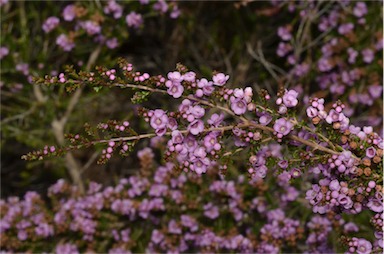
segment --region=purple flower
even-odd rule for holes
[[[55,233],[54,232],[53,226],[46,223],[40,223],[35,229],[35,231],[36,235],[46,237],[51,236]]]
[[[114,37],[115,38],[112,38],[106,41],[106,45],[109,49],[113,49],[117,47],[119,45],[118,43],[118,39]]]
[[[370,94],[372,98],[376,99],[380,97],[382,97],[383,87],[379,85],[375,84],[376,85],[372,85],[368,87],[369,94]]]
[[[230,99],[231,103],[231,107],[232,111],[237,115],[241,115],[244,114],[247,110],[247,102],[242,98],[236,98],[232,96],[231,97]]]
[[[175,72],[169,72],[167,75],[168,79],[172,81],[173,82],[180,82],[178,83],[182,82],[184,77],[183,78],[183,74],[182,76],[181,73],[177,71],[173,71]]]
[[[62,14],[65,21],[70,21],[74,20],[75,16],[76,18],[76,13],[75,6],[73,5],[69,5],[65,7]]]
[[[317,116],[318,114],[318,110],[315,108],[311,106],[307,108],[306,111],[308,117],[313,118]]]
[[[358,232],[359,230],[358,226],[354,223],[352,222],[348,222],[350,223],[346,223],[344,226],[344,230],[348,232]]]
[[[352,23],[345,23],[347,24],[343,24],[339,26],[338,30],[339,34],[342,34],[343,35],[351,32],[354,28],[354,24]]]
[[[222,86],[225,85],[229,78],[229,75],[226,75],[222,73],[217,73],[219,74],[214,75],[212,79],[213,80],[213,84],[218,86]]]
[[[337,110],[331,109],[328,115],[325,120],[328,122],[326,123],[332,124],[332,123],[341,121],[343,117],[342,116],[343,114],[336,111]]]
[[[26,63],[20,63],[16,65],[16,70],[22,72],[26,77],[29,73],[29,65]]]
[[[190,228],[191,232],[194,232],[198,230],[198,225],[195,219],[190,216],[186,215],[181,215],[180,220],[181,218],[181,224],[185,227],[186,227]]]
[[[297,98],[298,94],[295,90],[291,90],[287,91],[287,89],[282,99],[285,106],[288,107],[294,107],[298,104],[298,100]]]
[[[128,26],[128,27],[132,27],[137,29],[142,25],[143,21],[142,15],[135,12],[130,12],[126,17],[126,22]]]
[[[329,184],[329,189],[332,191],[339,191],[341,187],[338,180],[332,180]]]
[[[204,122],[201,120],[197,120],[199,119],[195,120],[189,124],[188,129],[192,135],[197,135],[202,132],[203,132],[204,128]]]
[[[178,124],[175,118],[169,117],[168,119],[168,123],[167,127],[171,130],[172,130],[172,131],[177,129],[178,125]]]
[[[290,31],[289,31],[287,27],[279,27],[277,30],[277,35],[284,41],[290,41],[288,40],[292,39],[292,35]]]
[[[348,50],[347,51],[349,56],[348,61],[350,63],[355,63],[356,59],[356,58],[358,55],[358,51],[357,51],[352,48],[348,48]]]
[[[362,238],[359,238],[357,242],[357,247],[356,252],[359,254],[367,254],[371,253],[372,249],[372,244],[368,241]]]
[[[156,229],[152,231],[151,240],[153,243],[158,244],[164,239],[164,235],[159,231]]]
[[[72,50],[75,46],[75,43],[64,34],[62,34],[58,36],[56,40],[56,44],[60,46],[64,51],[68,52]]]
[[[45,33],[49,33],[51,31],[55,28],[56,28],[60,21],[59,18],[53,16],[48,18],[47,19],[42,26],[42,30],[43,29]]]
[[[363,59],[364,62],[367,63],[371,63],[374,59],[374,54],[373,50],[369,49],[365,49],[360,53],[362,53]]]
[[[376,150],[375,148],[371,146],[372,147],[367,148],[366,152],[366,156],[370,158],[373,158],[376,154]]]
[[[0,60],[4,58],[5,56],[9,54],[9,49],[6,47],[1,47],[0,50]]]
[[[193,115],[194,118],[200,118],[204,116],[205,114],[205,109],[198,105],[194,106],[189,108],[191,109],[189,111],[191,115]]]
[[[278,162],[278,166],[283,169],[286,169],[287,168],[289,164],[287,160],[282,160]]]
[[[27,233],[25,232],[27,231],[21,230],[19,231],[18,232],[17,236],[20,241],[25,241],[28,237]]]
[[[150,123],[151,127],[157,130],[166,128],[166,127],[168,123],[168,117],[164,111],[160,109],[155,109],[157,110],[153,111],[153,114],[151,118]]]
[[[163,13],[167,12],[168,8],[168,4],[163,0],[159,0],[153,5],[153,9],[159,11]]]
[[[179,144],[183,142],[184,138],[183,134],[179,131],[178,130],[174,130],[172,133],[172,140],[173,144]]]
[[[379,213],[383,212],[383,201],[380,199],[375,198],[371,198],[370,200],[369,198],[369,201],[366,206],[371,210],[377,213]]]
[[[209,124],[215,127],[218,127],[223,120],[224,119],[224,115],[223,113],[217,114],[215,113],[210,117],[211,118],[207,120],[208,124]]]
[[[217,140],[217,137],[221,134],[217,132],[210,132],[209,134],[204,137],[204,145],[207,149],[208,153],[209,152],[213,150],[220,150],[221,146]]]
[[[168,232],[172,234],[181,234],[182,232],[181,228],[178,226],[175,220],[170,220],[170,222],[168,224]]]
[[[184,92],[184,88],[181,84],[180,82],[176,82],[176,81],[173,82],[169,80],[166,82],[166,86],[168,87],[167,93],[175,98],[180,98],[183,92]]]
[[[288,28],[286,27],[279,27],[278,30],[278,36],[284,41],[289,41],[292,37],[292,36]]]
[[[195,73],[191,71],[189,72],[188,72],[183,75],[182,74],[182,79],[189,82],[195,82],[196,77],[196,73]]]
[[[209,204],[204,205],[204,215],[209,218],[212,219],[216,219],[219,215],[219,211],[218,207],[213,205],[212,203],[207,203]]]
[[[282,136],[288,135],[292,129],[294,125],[288,120],[284,118],[279,118],[281,119],[276,120],[274,125],[273,127],[276,132],[277,132],[277,136],[280,138],[282,138]]]
[[[202,79],[197,81],[197,85],[200,89],[201,88],[208,86],[212,86],[213,84],[213,82],[211,81],[206,80],[208,79],[203,78]]]
[[[290,172],[290,173],[292,177],[293,178],[297,178],[301,176],[302,175],[302,171],[298,168],[292,168]]]
[[[113,13],[114,18],[117,19],[121,18],[123,11],[122,7],[114,0],[109,0],[108,3],[108,5],[104,7],[104,13],[107,14],[111,14]]]
[[[333,66],[330,62],[328,58],[323,57],[319,59],[318,64],[318,68],[321,72],[325,72],[330,71],[333,67]]]
[[[366,4],[363,2],[357,2],[353,10],[353,14],[357,17],[361,18],[362,17],[368,12]]]
[[[344,194],[340,194],[337,199],[337,200],[341,206],[342,205],[345,209],[348,209],[352,208],[353,204],[353,203],[352,199],[348,196],[347,196]]]
[[[58,254],[78,254],[79,252],[76,245],[68,243],[64,244],[60,244],[56,245],[55,252]]]
[[[287,55],[292,49],[292,46],[290,44],[282,42],[279,43],[279,44],[276,52],[278,56],[283,57]]]
[[[259,119],[259,123],[262,125],[266,125],[265,126],[269,124],[272,120],[272,116],[270,114],[266,113],[262,113]]]
[[[108,254],[131,254],[131,251],[127,251],[127,250],[121,247],[117,247],[117,248],[110,249],[108,252]]]
[[[1,7],[7,4],[9,0],[0,0],[0,7]]]
[[[99,34],[101,31],[101,26],[95,22],[90,20],[86,20],[88,21],[82,22],[81,21],[80,26],[86,31],[88,35],[92,35]]]
[[[254,173],[256,177],[261,178],[265,178],[267,174],[268,169],[265,165],[261,165],[261,166],[255,168],[255,173]]]

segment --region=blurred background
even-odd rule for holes
[[[135,173],[140,166],[135,152],[127,159],[116,156],[105,165],[96,165],[99,152],[91,149],[72,152],[64,157],[32,162],[22,161],[21,156],[31,151],[50,145],[61,146],[66,144],[64,133],[84,133],[83,124],[88,123],[92,125],[112,119],[121,120],[134,119],[131,123],[135,129],[145,132],[148,128],[144,121],[138,120],[135,106],[130,103],[132,92],[117,89],[103,90],[97,93],[88,87],[68,94],[63,87],[46,87],[34,85],[33,77],[43,77],[48,74],[56,75],[64,71],[64,65],[73,65],[76,70],[91,70],[96,66],[115,67],[118,57],[126,58],[138,71],[165,75],[180,62],[203,77],[210,77],[215,70],[231,75],[229,84],[238,87],[252,86],[255,90],[266,89],[272,95],[276,93],[279,87],[294,89],[300,92],[304,104],[312,96],[323,96],[330,102],[339,99],[347,105],[346,112],[355,124],[360,126],[371,125],[382,134],[382,15],[381,2],[329,1],[208,1],[190,2],[176,1],[9,1],[1,0],[1,69],[1,198],[11,195],[23,195],[28,189],[44,193],[49,186],[60,178],[71,179],[67,168],[74,167],[79,171],[84,183],[91,180],[105,184],[113,184],[120,178]],[[150,108],[172,108],[171,101],[164,97],[154,96],[144,105]],[[149,140],[142,142],[136,147],[136,151],[148,145]]]

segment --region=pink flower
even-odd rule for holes
[[[111,49],[113,49],[117,47],[118,46],[118,42],[117,38],[113,37],[115,38],[112,38],[106,41],[106,46]]]
[[[203,131],[204,129],[204,124],[202,120],[195,120],[189,124],[188,129],[192,135],[197,135]]]
[[[113,14],[113,15],[115,19],[119,19],[122,15],[123,11],[122,7],[114,0],[109,0],[108,3],[109,4],[105,7],[104,8],[104,13],[107,14]]]
[[[363,61],[366,63],[371,63],[374,59],[374,54],[373,50],[369,49],[365,49],[362,51]]]
[[[180,131],[176,130],[172,132],[172,140],[173,144],[179,144],[183,142],[184,138],[183,134]]]
[[[60,21],[58,18],[53,16],[54,17],[51,17],[47,18],[47,19],[42,26],[42,30],[43,29],[45,33],[49,33],[51,31],[55,28],[56,28]]]
[[[101,26],[96,23],[96,22],[89,20],[86,21],[81,23],[80,22],[81,27],[86,31],[88,35],[92,35],[99,34],[101,31]]]
[[[184,80],[190,82],[194,82],[196,77],[196,74],[194,72],[190,71],[191,72],[188,72],[183,75],[182,74],[182,78],[181,76],[182,80]]]
[[[217,132],[210,132],[209,134],[204,137],[204,146],[206,147],[208,152],[212,151],[213,150],[220,150],[221,146],[217,140],[217,136],[220,134]]]
[[[317,116],[318,114],[318,110],[315,108],[311,106],[307,108],[306,111],[308,117],[313,118]]]
[[[0,60],[4,58],[5,56],[9,54],[9,49],[6,47],[1,47],[0,50]]]
[[[369,158],[373,158],[376,154],[376,150],[375,148],[371,146],[372,147],[367,148],[366,152],[366,156]]]
[[[285,93],[283,96],[283,102],[286,107],[294,107],[298,104],[298,100],[297,98],[298,94],[295,90],[291,90],[287,91],[287,89]]]
[[[180,82],[176,82],[168,81],[167,80],[166,85],[168,88],[167,93],[175,98],[180,98],[183,92],[184,92],[184,88],[181,84]]]
[[[353,10],[353,14],[357,17],[361,18],[362,17],[368,12],[366,4],[363,2],[357,2]]]
[[[367,254],[371,253],[372,249],[372,244],[368,241],[362,238],[359,238],[357,242],[358,245],[357,246],[356,252],[359,254]]]
[[[278,36],[284,41],[289,41],[292,37],[292,36],[289,30],[285,27],[279,27],[278,30]]]
[[[224,118],[224,114],[221,113],[220,115],[215,113],[214,113],[208,121],[207,120],[208,124],[209,124],[215,127],[219,126],[221,122],[222,122]]]
[[[217,73],[219,74],[214,75],[212,79],[213,79],[213,84],[218,86],[222,86],[225,85],[229,78],[229,75],[226,75],[222,73]]]
[[[284,118],[279,118],[281,119],[276,120],[274,125],[273,127],[276,132],[277,132],[277,136],[280,138],[283,136],[288,135],[292,129],[294,125],[288,120]]]
[[[180,72],[176,71],[172,72],[169,72],[167,75],[168,79],[172,81],[173,82],[181,82],[183,81],[183,77]]]
[[[236,98],[232,96],[231,99],[231,108],[233,112],[237,115],[241,115],[245,113],[247,109],[247,104],[245,100],[241,98]]]
[[[72,50],[75,46],[75,43],[64,34],[62,34],[58,36],[56,40],[56,44],[60,46],[64,51],[68,52]]]
[[[75,6],[73,5],[69,5],[65,7],[62,14],[65,21],[70,21],[74,20],[75,16],[76,18],[76,13]]]
[[[150,124],[152,128],[156,129],[156,130],[165,128],[167,126],[168,122],[168,117],[163,110],[159,109],[157,109],[153,112],[153,116],[151,117]]]
[[[126,17],[126,22],[128,26],[128,27],[132,27],[137,29],[138,28],[142,25],[143,21],[142,15],[135,12],[130,12]]]

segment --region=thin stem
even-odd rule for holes
[[[155,133],[149,133],[147,134],[142,134],[134,136],[124,137],[114,138],[106,140],[102,140],[92,141],[91,144],[94,145],[94,144],[107,143],[113,141],[113,142],[130,141],[137,141],[142,139],[151,138],[157,136],[157,134]],[[223,132],[226,131],[231,130],[236,127],[239,128],[244,128],[249,127],[249,124],[240,124],[238,125],[234,125],[219,127],[215,127],[204,129],[202,132],[204,133],[214,131],[219,131]],[[189,130],[181,130],[180,133],[185,134],[189,133]],[[173,134],[171,131],[164,133],[165,136],[169,136]]]
[[[318,150],[331,154],[335,154],[337,155],[341,153],[322,146],[316,143],[306,140],[295,135],[288,135],[287,137],[295,141],[297,141],[310,147],[315,148],[313,149]],[[249,122],[248,124],[253,127],[266,131],[274,133],[273,132],[275,131],[270,127],[265,126],[258,124],[254,124],[256,123]]]
[[[215,105],[209,102],[202,100],[189,96],[184,96],[182,97],[197,101],[200,103],[211,107],[220,109],[226,112],[235,117],[240,117],[244,124],[237,125],[233,125],[222,127],[206,129],[204,132],[219,130],[224,131],[232,129],[235,127],[242,128],[251,127],[272,133],[274,132],[273,128],[259,124],[254,123],[245,118],[236,115],[229,109],[221,106]],[[316,143],[306,140],[295,135],[288,135],[287,137],[293,140],[297,141],[310,147],[314,148],[314,150],[319,150],[331,154],[335,154],[337,155],[341,153],[322,146]],[[136,136],[117,138],[109,140],[104,140],[96,142],[98,143],[105,143],[111,141],[124,141],[139,140],[145,138],[150,138],[156,136],[156,133],[150,134],[144,134]],[[128,84],[118,84],[115,86],[123,87],[127,87],[140,89],[149,91],[153,92],[157,92],[165,94],[168,93],[164,90],[156,88],[152,88],[140,85]],[[272,111],[261,106],[257,107],[261,108],[266,111],[272,112]],[[184,130],[180,132],[184,134],[189,132],[188,130]],[[171,135],[173,132],[168,132],[164,135]]]
[[[228,108],[218,105],[213,104],[207,101],[199,99],[190,95],[188,96],[180,96],[183,98],[196,101],[200,103],[201,104],[208,106],[212,108],[216,108],[221,110],[233,116],[234,117],[240,118],[243,121],[247,121],[244,117],[238,116],[232,111]],[[147,87],[142,85],[128,84],[114,84],[114,86],[120,87],[124,87],[135,88],[152,92],[156,92],[166,94],[168,94],[166,90],[155,88]]]

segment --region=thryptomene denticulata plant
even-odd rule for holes
[[[251,87],[230,89],[226,87],[230,76],[214,71],[212,78],[199,78],[197,74],[180,64],[165,76],[154,76],[136,71],[131,64],[121,58],[118,69],[98,67],[92,72],[76,71],[70,67],[59,75],[36,79],[36,84],[65,86],[69,92],[87,85],[97,91],[104,89],[133,89],[135,93],[132,98],[132,103],[143,104],[153,94],[165,96],[173,101],[171,108],[139,108],[138,113],[154,130],[146,134],[132,128],[129,121],[110,120],[94,126],[86,125],[84,134],[67,134],[68,145],[64,147],[47,146],[42,150],[32,152],[22,157],[27,160],[40,160],[50,156],[59,156],[71,150],[95,146],[102,151],[99,163],[105,163],[115,154],[127,155],[140,140],[165,138],[167,144],[160,148],[165,164],[154,170],[152,149],[146,148],[138,153],[142,168],[138,175],[120,181],[119,186],[103,189],[97,184],[90,184],[86,194],[60,180],[49,192],[52,208],[48,208],[37,194],[27,193],[25,200],[11,199],[2,202],[2,234],[7,240],[2,243],[2,248],[15,251],[56,251],[62,253],[92,251],[119,253],[126,251],[173,252],[247,252],[268,253],[291,252],[324,253],[334,252],[363,253],[382,253],[383,192],[382,173],[383,139],[369,126],[355,127],[343,112],[344,106],[341,101],[335,101],[331,108],[325,108],[324,98],[311,98],[307,104],[300,102],[298,92],[281,88],[275,101],[264,89],[255,93]],[[46,250],[42,244],[50,236],[56,240]],[[238,154],[246,154],[247,163],[237,162]],[[302,109],[306,110],[304,116],[297,113]],[[362,219],[364,227],[358,227]]]

